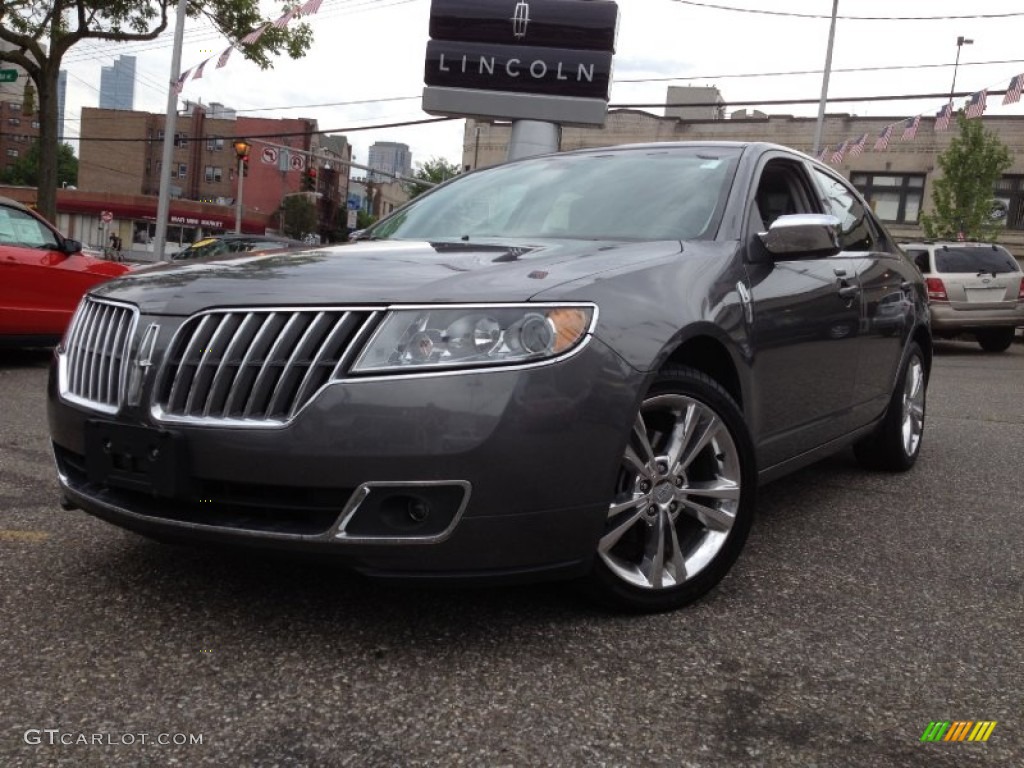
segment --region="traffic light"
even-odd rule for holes
[[[249,173],[249,155],[247,154],[242,157],[242,168],[244,177],[248,177]]]
[[[317,188],[317,168],[309,168],[304,175],[303,180],[303,191],[315,192]]]

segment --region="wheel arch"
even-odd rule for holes
[[[701,332],[684,339],[662,360],[659,368],[668,365],[684,365],[704,373],[713,379],[728,392],[742,412],[746,412],[745,406],[744,389],[737,364],[724,341],[706,332]]]

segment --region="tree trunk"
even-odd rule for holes
[[[52,223],[56,224],[56,198],[58,162],[61,128],[58,124],[58,86],[59,64],[47,60],[41,71],[42,81],[37,83],[39,106],[39,159],[37,193],[37,211]]]

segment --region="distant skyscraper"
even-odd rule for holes
[[[101,74],[99,108],[104,109],[132,110],[134,106],[134,95],[136,60],[135,56],[119,56],[111,66],[102,68]]]
[[[412,176],[412,159],[409,146],[403,143],[389,142],[376,142],[370,147],[368,165],[375,170],[406,176]],[[393,176],[375,173],[371,173],[371,180],[377,182],[385,182],[396,181]]]
[[[58,134],[61,140],[66,140],[66,134],[64,125],[66,100],[67,82],[67,70],[59,70],[57,95],[58,99]]]

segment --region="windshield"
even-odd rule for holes
[[[682,240],[713,238],[741,150],[729,148],[671,148],[543,157],[470,174],[420,198],[368,231],[367,236],[373,239],[462,240],[489,238],[558,238],[604,240]]]
[[[995,245],[991,248],[975,247],[943,247],[935,250],[936,270],[943,273],[967,273],[976,274],[982,272],[997,274],[1016,272],[1019,268],[1017,261],[1004,249]]]

